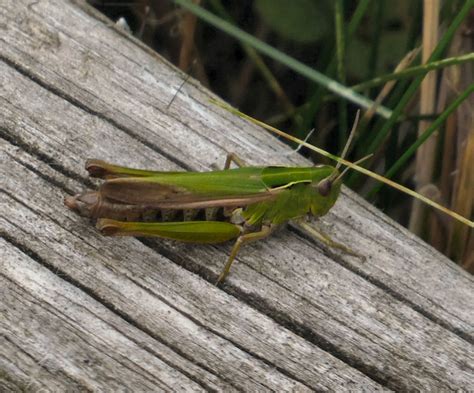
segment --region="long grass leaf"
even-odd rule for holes
[[[345,60],[345,37],[346,35],[344,29],[344,7],[343,0],[336,0],[335,7],[335,24],[336,46],[337,70],[337,75],[339,82],[345,84],[346,79]],[[338,119],[339,117],[338,125],[339,147],[341,148],[344,144],[347,138],[346,136],[347,124],[347,106],[344,99],[340,98],[338,104]]]
[[[275,48],[256,38],[242,30],[188,0],[174,0],[175,3],[185,8],[206,22],[211,24],[230,35],[247,44],[277,61],[287,66],[300,74],[317,83],[341,97],[345,98],[359,106],[366,108],[373,106],[373,101],[366,97],[356,93],[351,89],[328,77]],[[385,118],[389,118],[393,114],[388,108],[382,107],[377,107],[377,113]]]
[[[385,177],[390,178],[394,176],[407,161],[411,157],[415,154],[416,150],[440,127],[453,111],[457,109],[459,105],[472,94],[474,94],[474,84],[472,84],[457,97],[446,109],[417,139],[385,174]],[[368,196],[371,197],[380,189],[381,185],[376,185],[370,192]]]
[[[392,114],[366,150],[364,155],[369,153],[373,153],[375,150],[386,137],[394,125],[398,120],[406,106],[418,89],[425,75],[420,75],[410,85],[398,104],[393,111]],[[427,63],[432,62],[437,60],[445,50],[462,22],[468,14],[474,5],[474,0],[467,0],[462,8],[458,13],[453,21],[429,58]]]
[[[438,70],[453,65],[459,65],[468,62],[474,62],[474,52],[465,55],[448,58],[420,65],[407,68],[398,72],[386,74],[358,84],[350,87],[356,91],[360,91],[380,85],[392,80],[398,80],[423,75],[432,70]]]

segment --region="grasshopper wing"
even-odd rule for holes
[[[200,173],[196,172],[155,172],[151,175],[134,177],[120,177],[110,178],[100,186],[99,192],[101,197],[108,200],[124,204],[146,206],[151,208],[174,209],[194,209],[212,207],[238,207],[250,204],[274,199],[280,191],[269,189],[262,181],[260,175],[262,168],[241,168],[232,170]]]

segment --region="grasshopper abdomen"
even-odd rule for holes
[[[151,207],[144,204],[126,204],[115,202],[101,196],[100,191],[89,191],[65,198],[65,205],[82,216],[96,220],[102,218],[107,218],[115,220],[145,222],[173,222],[200,221],[231,221],[235,208],[213,207],[189,209],[175,209]],[[234,223],[241,221],[235,218]]]

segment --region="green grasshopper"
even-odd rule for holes
[[[325,215],[335,203],[339,195],[343,173],[339,173],[339,166],[320,165],[313,167],[246,167],[234,154],[229,154],[223,170],[207,172],[163,172],[134,169],[113,165],[100,160],[87,160],[86,169],[92,177],[105,179],[97,191],[91,191],[64,198],[66,206],[80,214],[97,220],[96,226],[102,234],[112,236],[154,236],[186,242],[199,243],[221,243],[232,239],[236,240],[229,257],[218,279],[217,284],[224,281],[239,250],[243,244],[265,238],[276,228],[290,220],[302,218],[308,215],[319,217]],[[343,246],[331,241],[326,237],[317,236],[323,241],[352,253]],[[350,137],[342,155],[346,154],[350,141]],[[238,168],[230,169],[231,162],[237,164]]]

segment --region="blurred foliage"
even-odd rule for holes
[[[291,1],[283,0],[256,0],[254,6],[259,15],[267,26],[277,33],[284,39],[292,40],[298,43],[307,44],[319,41],[330,34],[332,15],[329,1],[295,0]]]

